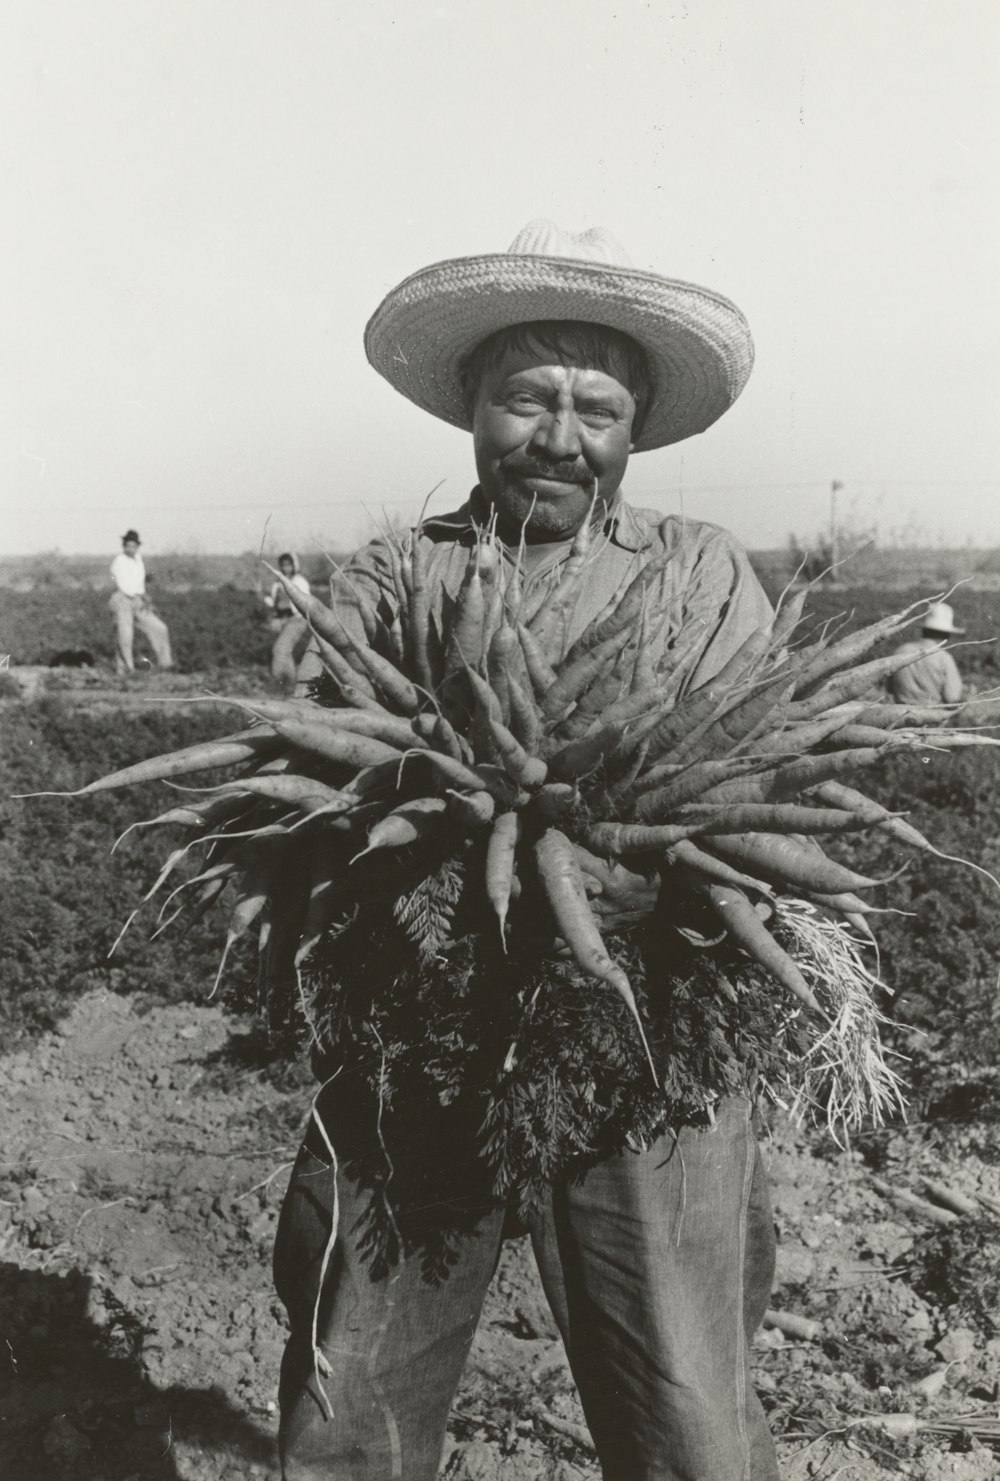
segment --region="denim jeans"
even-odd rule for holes
[[[647,1152],[612,1155],[578,1179],[554,1187],[527,1227],[547,1298],[562,1335],[606,1481],[776,1481],[774,1448],[749,1375],[748,1342],[767,1305],[774,1268],[774,1236],[767,1185],[746,1099],[722,1101],[714,1126],[665,1135]],[[445,1280],[433,1281],[412,1254],[373,1280],[364,1240],[373,1195],[339,1168],[335,1175],[321,1140],[312,1133],[302,1147],[282,1210],[275,1247],[275,1280],[292,1325],[281,1377],[281,1450],[285,1481],[430,1481],[437,1475],[450,1408],[502,1245],[505,1212],[484,1197],[481,1171],[470,1161],[465,1224]],[[338,1236],[319,1299],[317,1335],[330,1372],[322,1380],[332,1417],[318,1391],[312,1348],[312,1326],[322,1259],[330,1233],[335,1181],[339,1208]],[[407,1191],[426,1233],[438,1219],[456,1220],[452,1198],[433,1203],[417,1178]],[[475,1156],[472,1137],[462,1133],[437,1145],[458,1187],[463,1170],[454,1159]],[[374,1193],[405,1215],[390,1178]]]

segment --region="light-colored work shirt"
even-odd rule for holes
[[[276,616],[287,616],[292,615],[295,609],[281,582],[276,580],[272,585],[269,593],[264,599],[266,605],[274,609]],[[307,595],[311,594],[311,588],[308,579],[300,572],[295,572],[290,579],[292,585]]]
[[[941,703],[958,703],[962,698],[963,682],[954,658],[943,647],[944,639],[922,638],[905,644],[896,650],[899,655],[910,655],[914,660],[891,676],[888,682],[889,693],[894,701],[903,704],[923,705]]]
[[[114,558],[110,567],[112,577],[118,590],[128,597],[141,596],[145,594],[145,573],[143,560],[141,554],[131,556],[123,551]]]
[[[662,570],[649,582],[647,636],[652,664],[670,668],[683,657],[687,673],[684,690],[698,687],[716,675],[752,632],[771,621],[772,609],[743,549],[729,533],[715,525],[633,508],[619,498],[601,529],[595,531],[586,570],[577,584],[577,599],[569,618],[563,646],[569,646],[626,588],[641,569],[660,556],[667,556]],[[425,520],[420,538],[431,602],[431,621],[440,637],[446,626],[445,615],[462,584],[477,534],[489,515],[478,488],[463,507],[450,514]],[[386,542],[377,538],[349,561],[335,598],[338,615],[355,638],[363,638],[363,629],[348,584],[390,624],[398,604]],[[531,547],[523,610],[528,618],[560,575],[573,543],[568,541],[546,547]],[[319,656],[314,648],[305,655],[299,670],[300,685],[322,671]],[[504,559],[513,566],[517,548],[504,548]]]

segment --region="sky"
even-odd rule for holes
[[[146,553],[348,548],[370,535],[377,519],[412,520],[433,486],[432,510],[457,507],[475,480],[470,437],[410,405],[366,364],[363,326],[384,295],[413,270],[444,258],[504,250],[527,220],[547,215],[569,230],[605,226],[639,265],[728,295],[748,316],[758,350],[755,370],[737,405],[701,436],[631,460],[624,489],[632,503],[724,524],[753,549],[817,539],[831,521],[887,543],[1000,544],[1000,205],[1000,4],[989,0],[456,0],[7,0],[0,25],[0,447],[0,554],[114,552],[125,527],[138,527]]]

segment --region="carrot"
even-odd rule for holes
[[[515,626],[531,686],[537,698],[541,701],[555,683],[557,676],[537,642],[525,626],[519,622]]]
[[[486,609],[480,565],[482,546],[478,541],[472,548],[464,579],[455,602],[445,656],[445,679],[450,678],[466,666],[477,669],[483,657],[483,640]]]
[[[264,561],[263,565],[281,584],[290,603],[316,632],[337,648],[342,648],[344,628],[342,623],[327,606],[310,592],[305,592],[292,582],[279,570]]]
[[[870,820],[858,811],[832,807],[823,808],[792,804],[709,804],[691,804],[679,810],[678,821],[699,824],[706,839],[725,833],[760,832],[818,834],[857,831],[871,826]]]
[[[775,613],[769,634],[769,650],[772,655],[776,655],[784,648],[801,619],[804,606],[810,589],[807,585],[785,600],[781,601]]]
[[[923,598],[907,607],[903,612],[891,615],[859,630],[827,646],[813,645],[822,651],[813,652],[813,656],[803,655],[805,660],[799,672],[798,693],[806,698],[828,674],[853,664],[880,641],[900,631],[915,622],[918,609],[926,610],[930,603]]]
[[[423,750],[413,753],[413,758],[432,768],[440,782],[460,790],[475,792],[484,789],[490,792],[497,800],[504,800],[509,792],[509,783],[503,786],[498,773],[493,777],[485,767],[470,767],[440,751]]]
[[[359,769],[390,761],[401,761],[403,753],[383,741],[338,730],[321,722],[301,720],[288,720],[275,725],[274,729],[281,738],[303,751],[327,761]],[[425,754],[433,755],[428,749]]]
[[[422,543],[422,526],[418,525],[412,532],[411,547],[411,592],[407,629],[408,657],[413,678],[424,689],[430,691],[433,687],[433,677],[429,653],[428,638],[430,627],[430,593],[427,581],[426,561]]]
[[[649,733],[650,755],[654,757],[668,757],[676,747],[690,753],[720,713],[734,685],[748,676],[765,650],[767,641],[766,629],[757,629],[748,636],[715,677],[680,701]]]
[[[379,623],[377,615],[371,604],[365,600],[355,584],[343,569],[335,562],[331,561],[330,593],[332,606],[339,601],[334,591],[334,579],[338,580],[346,587],[351,602],[357,612],[365,635],[365,639],[369,646],[375,646],[379,633]]]
[[[591,547],[593,514],[597,496],[596,482],[595,489],[588,513],[573,539],[568,556],[563,564],[557,581],[552,585],[543,602],[533,615],[527,628],[545,652],[560,653],[564,645],[565,632],[570,616],[570,610],[578,603],[580,592],[580,579]]]
[[[512,732],[529,753],[537,753],[542,731],[542,721],[533,699],[512,674],[507,678],[507,690],[510,707],[509,725]]]
[[[375,697],[375,691],[367,677],[359,673],[338,649],[314,632],[314,639],[317,645],[321,660],[329,676],[336,684],[342,698],[347,704],[356,708],[371,709],[379,712],[388,713]]]
[[[625,1003],[636,1026],[654,1082],[660,1084],[629,980],[623,970],[613,962],[607,952],[595,919],[587,902],[585,889],[572,843],[562,831],[550,827],[535,841],[534,852],[539,877],[557,927],[582,971],[614,987]]]
[[[648,603],[644,601],[641,610],[636,637],[636,650],[629,690],[631,696],[648,694],[657,684],[657,679],[654,654],[655,646],[651,640],[653,624]]]
[[[615,595],[604,610],[594,619],[570,647],[564,658],[564,664],[571,664],[599,643],[633,625],[644,601],[646,589],[667,567],[673,558],[672,554],[664,553],[650,561],[639,570],[621,596]]]
[[[642,790],[635,800],[633,811],[638,822],[658,822],[667,814],[702,797],[729,801],[729,795],[722,796],[723,787],[735,779],[745,780],[748,774],[760,768],[760,763],[751,757],[740,756],[691,762],[681,768],[672,763],[664,763],[651,769],[641,780]],[[765,801],[765,796],[747,795],[746,801]]]
[[[758,690],[724,711],[704,731],[697,727],[690,738],[674,746],[671,751],[671,758],[678,761],[690,759],[693,754],[705,759],[731,751],[738,744],[748,744],[763,725],[775,723],[775,712],[790,699],[795,684],[779,679]]]
[[[348,794],[329,786],[322,782],[302,775],[285,773],[276,775],[254,774],[241,777],[221,785],[217,790],[238,797],[255,796],[267,801],[282,803],[297,807],[304,812],[311,812],[320,807],[328,807],[342,799],[347,806]]]
[[[685,872],[701,878],[769,896],[773,894],[771,885],[761,880],[757,880],[699,848],[692,840],[688,839],[673,843],[666,852],[669,863],[680,865]]]
[[[588,651],[573,662],[563,665],[552,683],[539,697],[540,707],[544,716],[552,720],[566,710],[602,672],[606,664],[618,654],[628,641],[628,632],[623,629]]]
[[[229,819],[240,815],[247,805],[244,797],[235,797],[231,794],[223,796],[215,795],[201,802],[190,802],[170,809],[153,818],[134,822],[119,835],[109,851],[113,854],[130,833],[141,828],[177,825],[211,830]]]
[[[619,726],[604,726],[596,731],[562,746],[549,757],[549,771],[556,780],[574,781],[593,772],[610,760],[616,750],[620,755],[627,739]]]
[[[605,821],[590,824],[580,829],[580,836],[585,845],[605,855],[622,855],[635,853],[660,852],[700,831],[699,824],[670,824],[648,825]]]
[[[494,816],[496,806],[494,796],[485,790],[469,793],[448,789],[447,814],[465,830],[474,830],[489,824]]]
[[[511,672],[519,646],[516,631],[506,622],[501,622],[491,638],[487,655],[487,673],[490,685],[499,705],[499,718],[509,726],[511,718],[510,682]]]
[[[718,835],[711,838],[711,851],[751,873],[783,885],[830,893],[875,887],[880,881],[860,874],[828,858],[819,850],[810,849],[793,837],[755,832],[747,832],[742,834]]]
[[[822,1011],[798,966],[776,941],[762,921],[747,897],[735,887],[719,884],[709,884],[706,889],[708,899],[734,941],[740,946],[763,968],[807,1007],[816,1012]]]
[[[522,824],[519,813],[507,811],[500,814],[494,821],[487,847],[485,879],[487,897],[498,918],[502,943],[506,952],[505,927],[510,904],[517,845],[521,834]]]
[[[551,729],[549,738],[562,742],[577,740],[587,735],[596,725],[600,724],[607,709],[618,700],[622,693],[623,681],[616,668],[596,677],[569,713],[564,715]]]
[[[930,705],[926,706],[906,705],[888,702],[870,704],[851,717],[855,723],[890,729],[905,726],[933,727],[945,724],[960,709],[961,705]]]
[[[352,656],[359,662],[361,669],[377,693],[381,691],[391,707],[403,715],[411,716],[419,712],[422,701],[418,690],[394,662],[362,643],[355,641],[348,635]]]
[[[703,794],[703,800],[717,802],[775,802],[789,799],[825,781],[858,771],[884,759],[886,749],[872,747],[843,750],[803,757],[779,767],[763,770],[758,774],[723,782]]]
[[[937,853],[933,846],[918,829],[855,789],[835,781],[828,781],[815,788],[813,794],[821,801],[835,807],[847,807],[864,816],[871,825],[876,826],[904,843],[923,851]]]
[[[644,694],[628,694],[609,706],[603,713],[602,718],[605,724],[623,724],[652,715],[660,717],[663,711],[672,707],[669,685],[660,683],[655,685]]]
[[[13,795],[19,798],[47,796],[73,797],[90,795],[102,791],[235,765],[245,761],[257,759],[280,746],[280,739],[271,726],[257,726],[214,741],[200,743],[177,751],[150,758],[109,774],[74,791],[46,791]]]
[[[318,847],[314,852],[307,903],[293,958],[295,968],[300,969],[319,941],[335,916],[337,901],[343,897],[345,892],[343,861],[339,854]]]
[[[487,722],[489,732],[503,768],[514,782],[530,791],[537,789],[545,782],[548,772],[547,764],[539,757],[530,755],[506,726],[500,721],[489,718]]]
[[[419,840],[437,827],[446,809],[446,801],[436,797],[422,797],[400,804],[373,826],[368,835],[367,847],[351,859],[352,865],[359,858],[381,848],[403,848]]]
[[[807,698],[798,700],[794,707],[794,718],[799,719],[810,719],[826,710],[861,699],[871,690],[878,689],[893,675],[914,663],[914,655],[897,653],[873,660],[853,668],[845,673],[836,674],[817,689]]]
[[[396,539],[391,534],[381,541],[389,561],[391,579],[395,597],[395,610],[401,615],[408,614],[410,595],[409,587],[405,577],[401,551]]]
[[[246,860],[241,893],[231,914],[225,942],[213,986],[209,996],[213,997],[219,986],[231,948],[258,918],[268,902],[274,880],[286,857],[284,845],[276,848],[273,843],[268,847],[256,849],[252,856],[244,855]]]
[[[787,724],[772,735],[758,738],[753,744],[756,755],[770,755],[784,753],[798,757],[813,750],[838,732],[852,717],[844,712],[813,720]]]
[[[237,705],[266,720],[275,723],[285,720],[303,720],[328,726],[335,730],[382,740],[400,750],[426,743],[412,725],[411,721],[384,710],[341,708],[331,709],[322,707],[309,700],[257,700],[247,701],[235,699],[227,702]]]

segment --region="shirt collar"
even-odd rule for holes
[[[433,538],[450,538],[469,541],[476,526],[481,528],[487,521],[487,505],[478,484],[471,492],[469,499],[458,510],[442,515],[428,517],[423,523],[423,531]],[[634,511],[624,500],[619,489],[604,526],[604,532],[612,543],[631,553],[647,548],[651,542],[647,531],[643,528]]]

